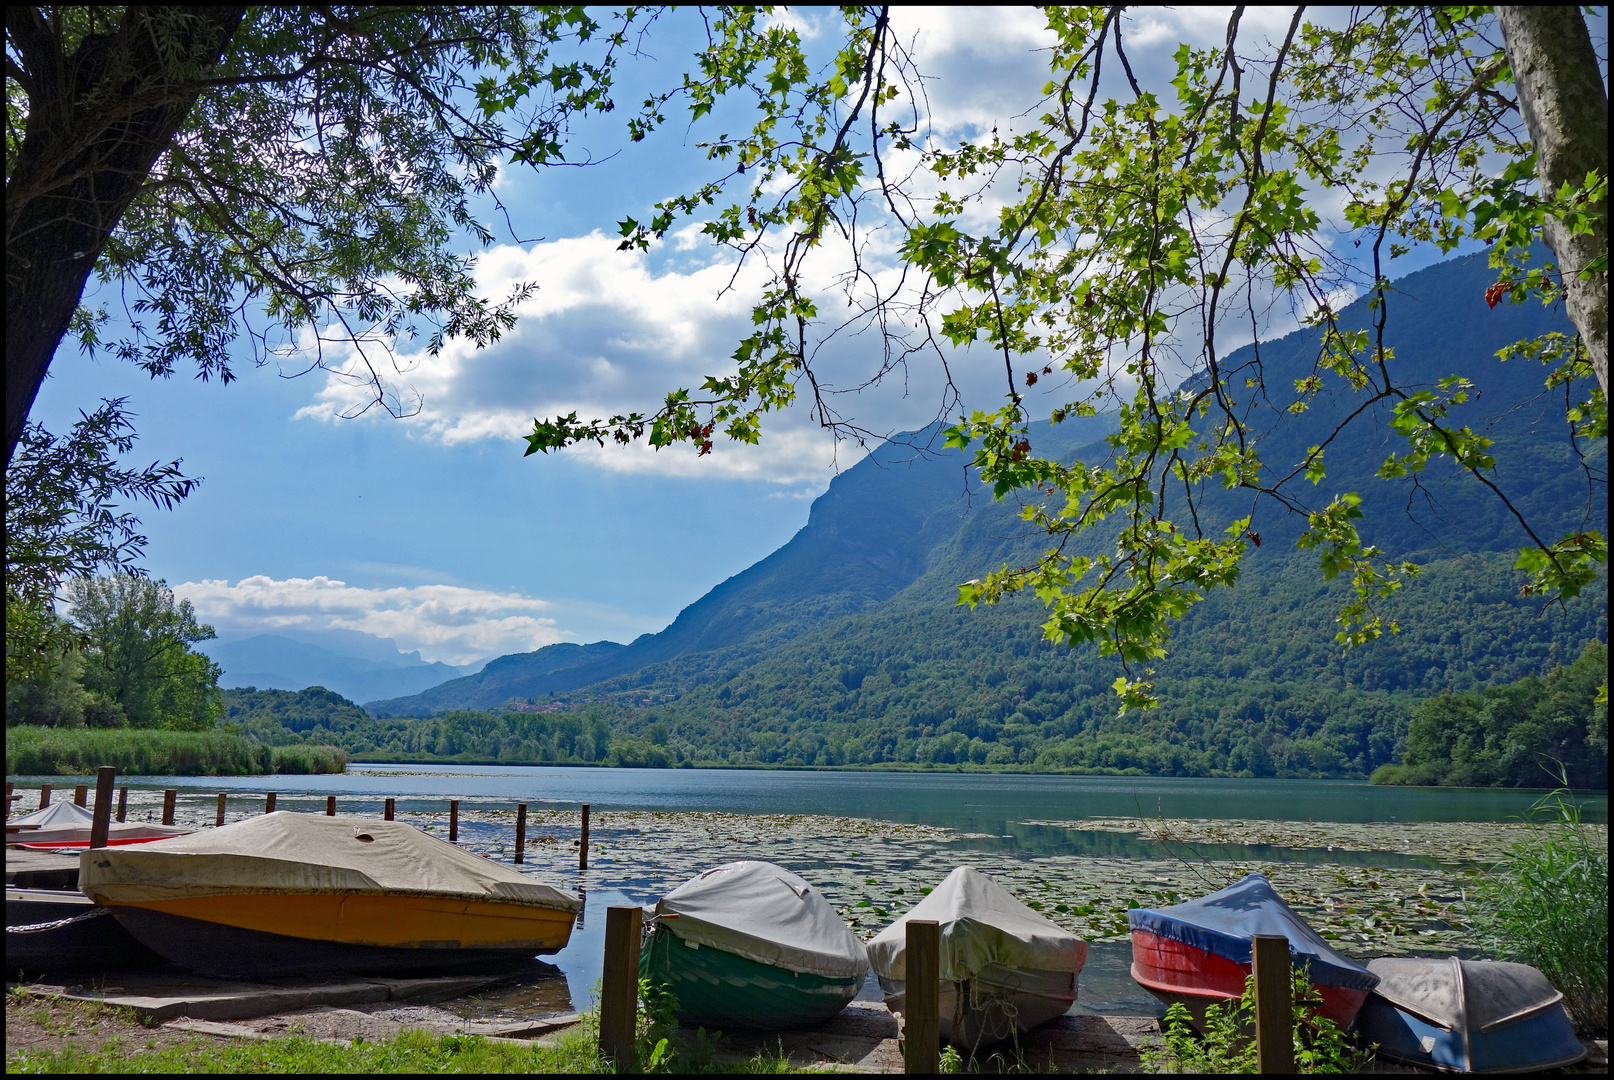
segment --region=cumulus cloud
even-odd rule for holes
[[[736,274],[732,252],[710,246],[696,222],[646,251],[618,251],[619,238],[598,232],[527,245],[496,245],[477,256],[478,289],[488,297],[504,296],[516,282],[535,281],[539,289],[518,309],[519,321],[500,341],[484,349],[450,340],[437,356],[370,346],[370,361],[419,412],[405,421],[417,436],[449,445],[482,440],[515,440],[531,430],[532,420],[576,412],[582,418],[657,410],[666,391],[732,372],[731,352],[752,329],[750,310],[768,276],[766,245]],[[996,124],[1004,134],[1035,121],[1054,37],[1043,15],[1028,8],[895,8],[892,23],[926,77],[925,122],[941,144],[980,136]],[[797,489],[821,488],[834,467],[855,462],[859,448],[835,443],[803,406],[768,419],[759,447],[717,441],[714,454],[699,459],[687,445],[657,451],[643,445],[570,448],[565,453],[614,472],[761,480]],[[933,354],[897,371],[879,390],[856,390],[884,359],[877,333],[840,335],[814,357],[814,371],[832,406],[877,434],[928,424],[946,403],[943,370]],[[1143,83],[1169,97],[1177,41],[1216,45],[1224,36],[1228,9],[1140,9],[1125,16],[1124,30],[1134,70]],[[372,392],[361,357],[349,354],[345,368],[339,359],[299,418],[325,421],[362,410]],[[832,232],[814,255],[802,283],[817,296],[827,322],[847,306],[836,278],[851,264],[850,251]],[[947,358],[966,407],[992,407],[1005,393],[1001,363],[966,351]],[[875,229],[861,235],[863,264],[884,287],[900,272],[896,230]],[[1281,17],[1253,8],[1243,18],[1250,42],[1282,30]],[[989,228],[1002,202],[996,190],[964,214],[967,229]],[[787,13],[776,17],[812,36],[834,21],[828,15]],[[937,190],[938,180],[920,170],[910,181],[921,205]],[[1100,95],[1131,96],[1111,63]],[[918,165],[917,154],[898,151],[887,161],[890,172],[902,173]],[[1000,183],[1004,200],[1015,196],[1012,175]]]
[[[492,655],[533,650],[569,637],[556,627],[549,602],[534,597],[439,584],[386,588],[363,588],[323,576],[279,580],[261,575],[244,578],[233,584],[226,580],[202,580],[176,585],[173,592],[194,604],[198,617],[226,636],[239,633],[273,633],[276,629],[323,630],[354,630],[394,640],[404,652],[419,650],[425,658],[460,666]]]
[[[729,356],[750,327],[750,306],[766,272],[760,264],[745,267],[729,289],[735,265],[719,254],[686,268],[654,267],[648,253],[618,251],[618,240],[597,232],[522,248],[503,244],[484,253],[478,263],[478,283],[485,296],[503,295],[518,280],[540,283],[535,295],[520,306],[517,326],[494,345],[480,350],[464,340],[449,341],[437,356],[367,347],[405,397],[417,396],[422,408],[407,421],[420,436],[450,444],[492,439],[513,440],[530,431],[533,419],[576,412],[581,418],[633,411],[654,413],[664,392],[733,369]],[[766,479],[783,484],[823,483],[834,452],[832,441],[799,422],[772,427],[759,447],[720,446],[710,457],[698,460],[690,449],[582,445],[566,452],[613,471]],[[350,353],[326,378],[314,401],[297,413],[298,418],[330,420],[358,410],[370,397],[359,356]]]

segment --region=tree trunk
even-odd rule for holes
[[[1607,92],[1586,24],[1578,7],[1498,6],[1496,10],[1515,84],[1519,107],[1538,160],[1538,177],[1545,196],[1555,193],[1566,183],[1578,188],[1592,169],[1608,176]],[[1594,209],[1596,226],[1591,234],[1573,235],[1555,219],[1548,217],[1544,234],[1564,276],[1567,312],[1584,342],[1605,397],[1608,391],[1608,277],[1606,269],[1583,282],[1579,272],[1595,257],[1608,255],[1607,197]]]
[[[8,52],[15,59],[7,78],[17,80],[27,97],[27,126],[6,189],[6,464],[11,459],[40,386],[103,247],[200,95],[199,78],[216,68],[245,13],[245,7],[130,7],[116,32],[87,35],[70,56],[65,53],[59,24],[32,7],[7,7]]]

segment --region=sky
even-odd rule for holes
[[[716,127],[692,128],[677,115],[641,145],[626,141],[624,112],[578,125],[569,147],[604,162],[584,168],[507,169],[496,188],[511,218],[502,239],[479,256],[478,279],[491,294],[522,277],[540,285],[513,331],[485,350],[452,341],[437,359],[403,353],[396,386],[420,394],[422,409],[404,420],[375,409],[357,419],[340,418],[355,402],[351,385],[326,372],[253,365],[243,348],[236,383],[199,382],[183,372],[159,381],[109,356],[86,358],[71,343],[60,349],[31,417],[58,434],[102,397],[128,396],[140,437],[134,460],[183,458],[185,472],[205,478],[198,491],[173,511],[143,509],[147,569],[189,600],[226,641],[281,628],[360,630],[453,665],[562,642],[624,641],[665,627],[685,605],[788,541],[805,524],[811,500],[864,452],[818,432],[800,408],[776,420],[756,448],[725,446],[699,460],[688,449],[593,448],[522,457],[534,416],[651,410],[666,391],[727,367],[726,358],[747,331],[757,272],[743,272],[728,292],[733,260],[684,229],[646,253],[617,251],[616,222],[710,177],[712,167],[695,145]],[[1023,9],[897,8],[898,30],[927,74],[929,120],[943,138],[973,137],[1035,104],[1047,69],[1038,53],[1052,38],[1035,13]],[[1225,9],[1140,10],[1126,29],[1141,78],[1160,81],[1179,40],[1217,44],[1226,28]],[[918,365],[903,378],[848,402],[851,412],[877,432],[918,428],[936,417],[941,388],[935,367]],[[626,66],[620,101],[675,80],[697,45],[695,14],[658,21],[643,55]],[[991,358],[965,356],[960,383],[975,406],[994,408],[1003,393]],[[870,340],[850,339],[824,366],[844,386],[873,354]],[[830,42],[828,14],[809,8],[785,16],[819,47]],[[1251,9],[1244,31],[1281,36],[1288,10]],[[737,113],[713,122],[741,127]]]

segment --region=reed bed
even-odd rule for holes
[[[272,747],[253,742],[242,734],[218,731],[198,732],[122,729],[73,729],[19,726],[6,729],[6,770],[9,775],[86,775],[107,764],[116,767],[121,775],[239,775],[341,773],[345,770],[349,755],[337,747],[302,745]]]

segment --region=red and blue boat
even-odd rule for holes
[[[1321,1001],[1319,1013],[1345,1028],[1351,1024],[1380,977],[1331,948],[1324,939],[1283,902],[1264,875],[1250,874],[1224,889],[1192,901],[1159,909],[1136,908],[1128,912],[1133,954],[1132,978],[1166,1004],[1184,1003],[1197,1024],[1202,1023],[1207,1006],[1241,997],[1251,970],[1254,935],[1281,935],[1288,938],[1292,963],[1304,967]]]

